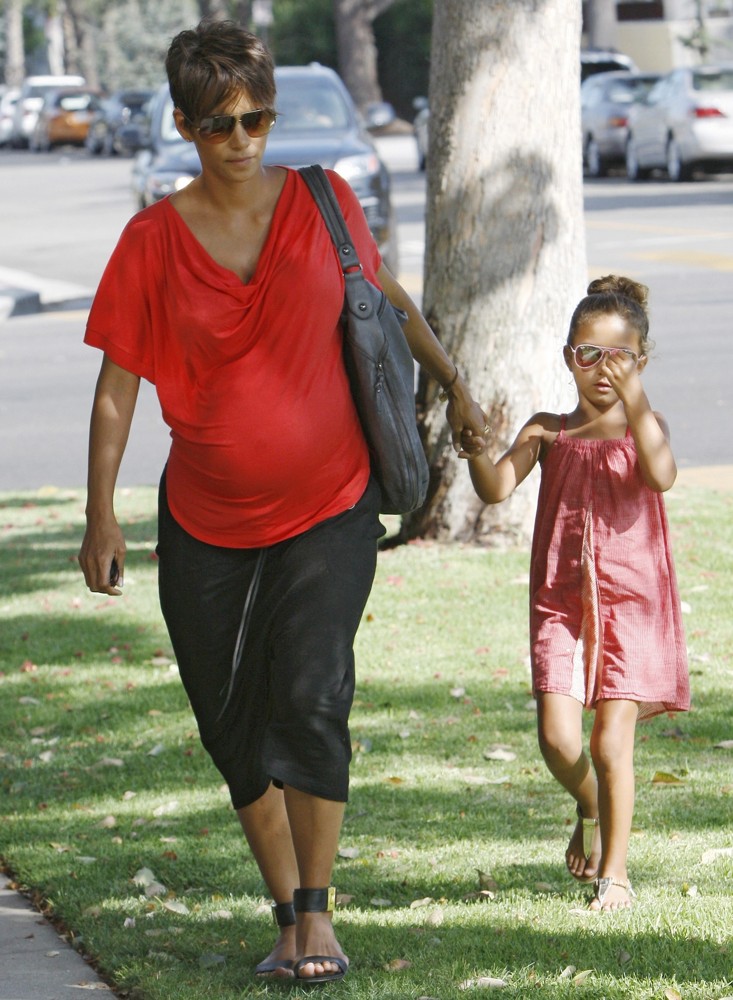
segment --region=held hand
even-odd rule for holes
[[[87,585],[90,591],[119,597],[122,593],[126,548],[123,536],[115,520],[105,527],[90,520],[82,544],[78,558]]]
[[[481,407],[470,395],[467,390],[461,391],[457,390],[451,396],[446,412],[446,417],[451,428],[453,446],[459,458],[467,459],[478,456],[485,451],[487,444],[487,436],[490,430],[487,418]]]

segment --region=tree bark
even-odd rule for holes
[[[524,422],[536,411],[557,409],[570,401],[567,372],[560,357],[569,318],[586,285],[579,102],[580,5],[574,0],[481,0],[436,0],[432,40],[426,251],[423,307],[427,318],[487,412],[492,429],[490,453],[495,459],[507,448]],[[505,504],[485,507],[475,496],[464,461],[454,458],[444,412],[435,383],[422,374],[418,394],[425,444],[431,467],[431,490],[425,509],[404,519],[403,536],[493,543],[524,542],[530,537],[537,487],[536,471]]]
[[[377,53],[373,30],[373,21],[376,16],[392,4],[393,0],[382,0],[378,3],[372,3],[367,0],[334,0],[334,13],[339,73],[357,106],[363,110],[368,103],[382,101],[382,93],[378,82],[377,63]]]
[[[5,0],[6,34],[6,52],[5,81],[9,86],[20,87],[25,76],[25,60],[23,36],[23,0]]]

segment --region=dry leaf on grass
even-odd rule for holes
[[[392,905],[392,901],[387,899],[375,897],[370,900],[371,905],[378,907],[388,907]]]
[[[594,970],[583,970],[575,975],[572,981],[574,985],[579,985],[583,983],[592,976]]]
[[[464,990],[479,988],[501,988],[506,986],[507,984],[504,980],[490,977],[478,977],[480,978],[466,980],[459,984],[459,989]]]
[[[488,760],[508,762],[516,760],[517,754],[514,752],[503,746],[497,746],[489,750],[484,751],[483,755],[484,759]]]
[[[710,864],[724,857],[733,857],[733,847],[727,847],[725,848],[711,849],[703,853],[701,858],[702,864]]]
[[[162,905],[167,910],[171,912],[183,915],[188,915],[190,912],[187,906],[181,902],[176,900],[165,900]]]
[[[410,909],[415,909],[428,906],[434,903],[434,899],[430,897],[425,897],[421,899],[413,900],[410,905]]]
[[[354,847],[347,848],[343,848],[338,850],[338,856],[345,859],[355,859],[359,857],[360,852],[358,848]]]
[[[681,994],[676,990],[671,988],[667,988],[664,993],[665,1000],[682,1000]]]
[[[653,784],[672,785],[684,784],[684,779],[672,773],[660,771],[657,771],[651,780]]]
[[[724,740],[714,744],[714,749],[733,749],[733,740]]]
[[[389,972],[395,972],[402,971],[412,966],[411,962],[404,959],[396,958],[385,964],[384,969]]]
[[[495,892],[499,890],[499,885],[493,878],[491,875],[479,869],[475,869],[477,870],[480,889]]]

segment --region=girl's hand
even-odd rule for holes
[[[637,404],[643,396],[644,392],[639,374],[646,362],[646,357],[640,358],[637,362],[621,352],[615,354],[607,355],[602,364],[600,371],[608,380],[624,406]]]
[[[467,459],[476,457],[485,451],[487,442],[486,437],[490,430],[486,415],[480,406],[472,397],[465,383],[460,378],[451,392],[446,411],[446,418],[451,428],[453,446],[459,458]]]

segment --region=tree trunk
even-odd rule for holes
[[[6,52],[5,81],[9,86],[20,87],[25,76],[25,62],[23,32],[23,0],[5,0],[6,29]]]
[[[493,429],[489,452],[496,459],[512,441],[522,424],[537,410],[555,410],[571,402],[561,351],[572,310],[587,282],[583,219],[579,90],[580,5],[574,0],[481,0],[435,0],[430,89],[430,129],[424,297],[424,313],[486,411]],[[438,386],[423,374],[418,393],[426,448],[431,466],[431,491],[425,509],[405,519],[402,535],[489,543],[526,542],[531,532],[538,477],[536,471],[504,505],[486,507],[475,497],[464,462],[453,456],[443,405],[437,401]]]
[[[586,11],[587,15],[586,31],[589,48],[610,49],[615,48],[616,32],[616,0],[588,0]]]
[[[334,0],[334,14],[339,73],[357,106],[363,110],[369,102],[377,102],[382,100],[377,71],[377,53],[373,30],[374,16],[390,4],[382,3],[378,8],[372,3],[361,0]]]

